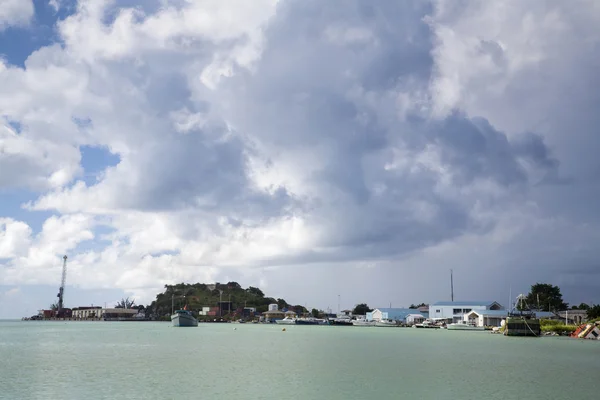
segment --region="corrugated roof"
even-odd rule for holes
[[[387,313],[394,312],[415,312],[415,309],[403,308],[377,308],[373,311],[378,310],[382,312],[389,312]]]
[[[454,301],[456,302],[448,301],[440,301],[442,302],[437,302],[432,305],[435,306],[458,306],[462,307],[467,306],[489,306],[498,302],[492,301]]]

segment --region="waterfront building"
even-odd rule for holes
[[[263,317],[265,322],[270,322],[285,318],[285,314],[283,311],[275,310],[270,310],[263,313],[262,316]]]
[[[72,309],[72,319],[99,319],[102,314],[102,307],[98,306],[83,306],[81,307],[76,307]]]
[[[406,322],[406,317],[411,314],[416,314],[417,309],[401,308],[377,308],[372,311],[366,314],[366,319],[369,321],[374,321],[379,322],[383,320],[397,321],[402,322]]]
[[[104,308],[100,310],[101,314],[101,319],[108,320],[133,320],[135,315],[139,313],[138,309],[132,308],[133,309],[117,308]]]
[[[563,321],[567,320],[568,322],[576,325],[580,325],[587,321],[587,310],[565,310],[557,312],[558,317],[560,317]]]
[[[441,301],[433,304],[429,306],[429,318],[434,319],[445,319],[453,323],[464,320],[465,315],[473,311],[498,310],[504,310],[503,306],[497,302],[493,301]]]
[[[199,315],[206,316],[217,316],[219,312],[219,307],[204,306],[198,313]]]
[[[502,321],[508,317],[508,310],[474,310],[464,315],[464,320],[477,326],[484,326],[499,327],[502,325]],[[538,319],[558,319],[557,315],[551,312],[537,311],[533,311]]]

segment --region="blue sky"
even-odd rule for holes
[[[67,306],[112,303],[126,295],[148,304],[166,283],[232,281],[259,287],[268,295],[319,308],[335,308],[338,293],[345,309],[363,301],[375,307],[448,300],[449,270],[454,269],[456,299],[507,299],[509,292],[526,292],[536,281],[559,285],[568,303],[598,302],[600,211],[593,200],[600,194],[600,163],[592,150],[600,147],[597,84],[600,41],[599,18],[591,2],[581,1],[576,8],[559,1],[514,2],[499,10],[490,2],[399,2],[351,0],[343,4],[313,0],[258,0],[251,2],[69,1],[11,0],[0,14],[0,296],[0,318],[20,317],[52,303],[60,277],[61,256],[68,253]]]
[[[11,64],[23,67],[25,61],[32,52],[42,47],[61,42],[60,37],[56,31],[56,21],[63,19],[75,11],[76,1],[66,0],[61,1],[61,7],[57,10],[46,0],[34,0],[35,13],[31,25],[24,27],[9,27],[0,34],[0,52],[5,60]]]

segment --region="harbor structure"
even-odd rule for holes
[[[504,310],[504,307],[499,303],[495,301],[442,301],[429,305],[429,318],[439,320],[446,320],[451,323],[463,321],[465,315],[475,310],[483,311],[488,310]]]
[[[502,326],[502,322],[509,316],[509,310],[474,310],[464,315],[464,322],[471,323],[479,327],[498,327]],[[537,318],[542,319],[558,319],[557,315],[551,312],[535,311]]]
[[[369,321],[381,322],[382,321],[395,321],[403,323],[407,322],[406,320],[409,315],[414,315],[418,314],[415,309],[405,308],[377,308],[372,311],[366,314],[366,320]],[[423,315],[419,314],[424,320],[425,318]]]
[[[503,334],[506,336],[512,336],[539,337],[541,334],[541,323],[539,317],[530,308],[526,301],[526,295],[520,294],[517,298],[516,304],[508,314],[505,323]]]
[[[102,307],[98,306],[85,306],[81,307],[76,307],[72,309],[71,318],[76,319],[100,319],[103,314],[102,311]]]

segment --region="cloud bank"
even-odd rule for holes
[[[283,0],[193,2],[170,0],[142,3],[80,0],[73,14],[55,23],[61,42],[36,50],[22,68],[0,60],[0,191],[35,193],[21,207],[33,215],[51,213],[39,231],[8,214],[0,218],[0,280],[7,285],[50,284],[58,280],[61,254],[69,254],[69,282],[85,288],[119,288],[147,300],[164,284],[185,281],[233,280],[266,286],[275,294],[310,301],[323,308],[335,302],[332,290],[357,303],[362,297],[374,303],[435,301],[446,297],[449,268],[459,272],[462,298],[506,298],[510,284],[523,289],[539,280],[559,284],[571,302],[600,301],[595,290],[600,281],[597,246],[600,220],[595,200],[599,194],[598,82],[600,9],[595,2],[373,1],[332,2]],[[102,171],[89,179],[83,147],[117,155],[119,163],[94,165]]]

